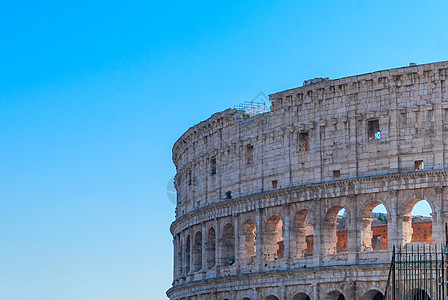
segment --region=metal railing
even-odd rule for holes
[[[388,280],[385,291],[385,299],[400,300],[446,300],[446,266],[447,248],[442,246],[434,246],[423,244],[412,244],[396,249],[394,245]]]

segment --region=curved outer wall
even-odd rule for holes
[[[411,243],[410,211],[416,202],[422,199],[429,201],[433,211],[433,244],[443,243],[442,229],[446,219],[447,178],[448,106],[447,88],[448,62],[444,62],[389,70],[312,84],[270,95],[272,104],[270,112],[253,116],[231,109],[215,114],[205,121],[189,129],[173,146],[173,160],[177,168],[175,184],[178,193],[176,218],[171,227],[174,246],[174,285],[166,292],[171,299],[269,299],[307,299],[337,299],[341,293],[347,299],[368,299],[373,290],[384,292],[392,246]],[[385,248],[373,250],[370,229],[372,208],[381,202],[388,210],[388,241]],[[336,212],[343,207],[347,213],[345,250],[336,249]],[[311,231],[313,238],[311,254],[307,237]],[[422,170],[414,170],[420,160],[425,164]],[[372,136],[371,127],[380,132],[380,136]]]

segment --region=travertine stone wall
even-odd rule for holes
[[[392,245],[405,245],[412,242],[411,210],[418,201],[427,199],[433,210],[432,243],[443,243],[442,229],[446,220],[448,166],[447,155],[448,103],[447,95],[448,61],[389,70],[334,80],[312,81],[301,87],[270,95],[272,111],[250,117],[245,112],[231,109],[216,114],[189,129],[174,145],[173,158],[177,171],[175,183],[178,194],[175,220],[171,227],[175,252],[174,282],[168,294],[171,299],[265,299],[270,295],[284,299],[337,299],[341,293],[347,299],[372,299],[376,291],[384,292],[385,283]],[[387,250],[372,251],[371,211],[379,204],[384,204],[388,212]],[[341,252],[336,232],[336,215],[341,208],[345,208],[347,215],[346,233],[347,249]],[[312,235],[313,243],[311,254],[307,247],[306,237]]]

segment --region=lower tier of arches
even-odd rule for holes
[[[225,276],[218,278],[194,281],[171,289],[166,293],[171,300],[278,300],[360,300],[379,300],[383,299],[390,264],[375,264],[370,265],[305,268],[284,271],[264,272],[234,276]]]

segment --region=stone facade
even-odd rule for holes
[[[178,194],[175,220],[171,227],[174,246],[174,283],[167,293],[170,299],[237,299],[252,300],[359,299],[370,300],[384,292],[393,245],[403,246],[416,241],[437,244],[444,243],[443,227],[447,221],[448,137],[448,61],[382,71],[334,80],[311,80],[301,87],[270,95],[272,105],[270,112],[249,117],[244,111],[230,109],[217,114],[189,129],[173,146],[173,160],[177,169],[175,184]],[[411,210],[420,199],[428,201],[432,209],[432,224],[413,229]],[[387,239],[375,240],[374,236],[384,235],[384,228],[372,229],[372,209],[382,203],[388,211]],[[343,207],[347,215],[344,233],[336,229],[337,214]],[[425,232],[424,240],[413,237],[413,231]]]

